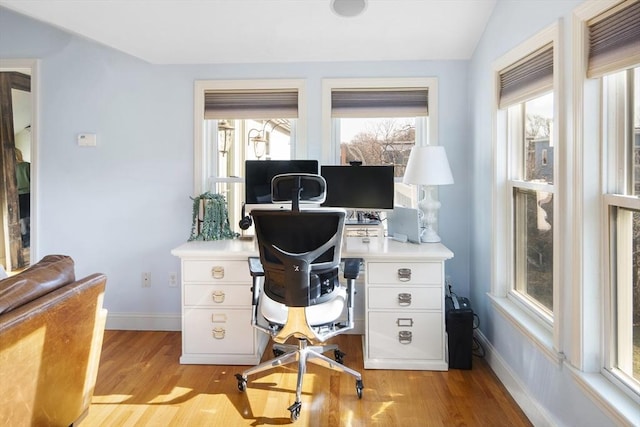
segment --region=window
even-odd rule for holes
[[[606,192],[604,201],[607,218],[606,225],[609,238],[609,288],[612,317],[608,320],[616,332],[608,345],[609,351],[607,369],[624,383],[629,385],[640,393],[640,67],[603,76],[603,98],[604,104],[603,115],[606,157],[605,172]]]
[[[436,122],[435,115],[437,108],[437,83],[435,79],[361,79],[327,80],[323,82],[325,117],[325,127],[331,129],[330,145],[325,145],[323,158],[326,164],[348,164],[354,160],[366,165],[393,165],[396,179],[395,190],[395,204],[415,208],[417,202],[414,188],[401,182],[411,149],[415,144],[424,145],[436,140],[435,127],[429,124]]]
[[[604,236],[603,260],[605,306],[602,325],[604,331],[604,375],[623,389],[635,393],[636,399],[640,398],[640,52],[637,47],[640,42],[640,3],[624,0],[607,9],[603,8],[585,18],[588,53],[586,75],[588,79],[586,83],[597,88],[601,109],[593,114],[595,119],[599,115],[601,141],[601,189],[602,213],[601,230],[595,230]]]
[[[549,162],[548,152],[553,149],[550,133],[553,116],[553,94],[551,93],[508,108],[509,124],[514,128],[509,133],[512,137],[509,142],[510,148],[515,151],[512,166],[513,175],[510,183],[512,190],[514,241],[514,291],[532,305],[539,309],[547,316],[551,316],[553,311],[553,170],[553,161]],[[545,160],[544,152],[548,153]]]
[[[556,171],[557,165],[555,159],[556,137],[554,131],[556,116],[554,105],[554,42],[538,43],[534,49],[497,70],[499,85],[499,109],[504,119],[504,126],[497,131],[503,132],[504,152],[503,166],[506,186],[500,208],[504,210],[503,217],[510,225],[506,227],[505,240],[506,255],[510,260],[503,263],[507,285],[504,293],[549,326],[553,323],[556,287],[557,251],[556,245],[557,223],[555,216],[557,201]]]
[[[306,145],[304,141],[306,122],[303,109],[298,107],[304,102],[304,82],[300,80],[243,80],[239,81],[196,81],[195,88],[194,171],[194,195],[208,191],[224,194],[227,200],[231,225],[238,223],[244,196],[243,177],[245,160],[290,159],[306,157]]]

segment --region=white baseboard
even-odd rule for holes
[[[107,317],[106,330],[133,330],[156,331],[181,331],[181,315],[169,313],[154,314],[144,313],[115,313],[109,312]]]
[[[556,424],[546,410],[529,394],[527,390],[491,344],[481,332],[476,329],[473,333],[485,350],[485,358],[496,375],[534,426],[539,427],[555,426]]]

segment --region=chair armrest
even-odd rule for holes
[[[249,257],[248,260],[250,273],[252,277],[260,277],[265,275],[264,270],[259,257]]]
[[[344,258],[344,277],[347,279],[357,279],[359,275],[360,269],[360,265],[363,259],[359,258]]]
[[[265,332],[270,333],[265,328],[258,324],[258,308],[261,289],[261,277],[264,277],[264,270],[259,258],[257,257],[248,257],[248,261],[250,273],[252,280],[251,293],[252,291],[252,313],[251,324]]]

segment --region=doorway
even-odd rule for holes
[[[31,263],[32,249],[34,237],[33,226],[33,208],[30,203],[34,198],[33,166],[35,141],[33,66],[30,61],[15,61],[3,60],[0,65],[0,183],[2,184],[0,194],[1,223],[0,232],[1,243],[0,248],[0,263],[10,272],[27,268]]]

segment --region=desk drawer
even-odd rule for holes
[[[218,354],[254,354],[254,330],[251,324],[251,308],[247,309],[228,309],[224,310],[202,309],[194,309],[186,310],[184,316],[185,325],[183,332],[184,352],[189,353]]]
[[[188,284],[184,285],[184,306],[223,307],[228,307],[232,306],[247,307],[251,306],[252,293],[250,284],[242,285],[233,285],[221,283],[212,285],[204,284]]]
[[[414,262],[370,262],[367,266],[367,282],[371,284],[434,284],[432,285],[442,284],[442,272],[443,264],[438,262]]]
[[[442,310],[441,287],[394,286],[378,286],[368,288],[368,309],[396,309],[399,313],[403,310]]]
[[[227,282],[242,282],[251,283],[251,278],[248,266],[248,261],[244,260],[185,260],[183,266],[183,282],[206,282],[210,283]]]
[[[442,313],[403,313],[369,312],[367,332],[369,358],[396,359],[418,359],[422,360],[435,359],[443,359],[443,331],[441,319]]]

